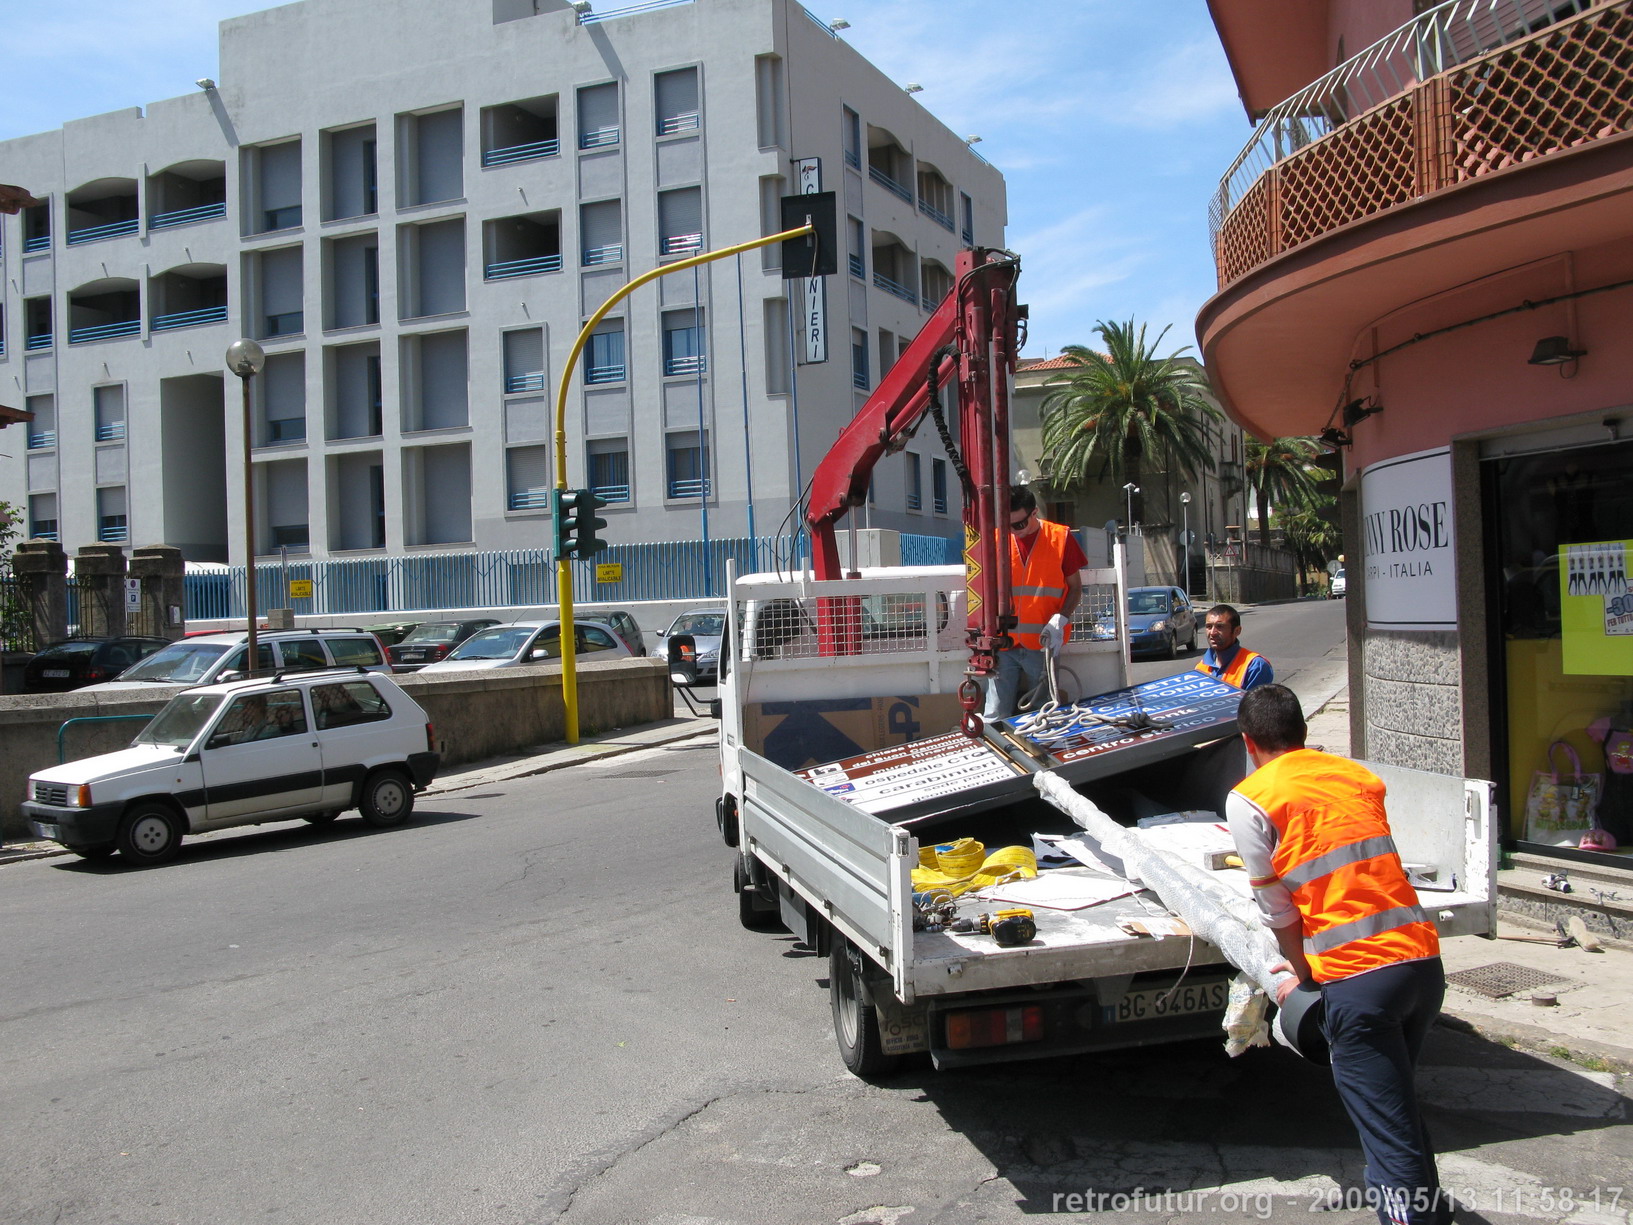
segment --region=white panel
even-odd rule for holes
[[[631,427],[631,403],[628,391],[623,388],[602,390],[590,390],[585,393],[585,433],[590,436],[627,435]]]
[[[27,461],[28,490],[32,491],[55,488],[56,482],[57,468],[55,455],[30,455]]]
[[[424,506],[425,510],[424,543],[457,543],[471,540],[471,479],[469,446],[457,446],[425,448],[423,454]]]
[[[451,428],[469,424],[468,366],[465,331],[431,334],[420,337],[420,385],[422,400],[421,429]]]
[[[506,401],[504,410],[505,416],[505,439],[507,443],[532,442],[546,441],[550,436],[548,406],[550,402],[545,397],[527,397]]]
[[[1438,448],[1377,463],[1363,471],[1361,492],[1368,627],[1391,630],[1456,630],[1457,602],[1454,566],[1455,527],[1453,517],[1451,458],[1449,448]]]
[[[96,451],[95,466],[95,481],[97,485],[117,484],[125,481],[127,470],[127,458],[126,449],[123,445],[98,447]]]
[[[269,526],[289,526],[307,523],[309,518],[307,505],[306,464],[301,461],[269,464],[265,466],[266,502]]]

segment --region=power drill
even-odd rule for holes
[[[1029,943],[1037,936],[1037,929],[1033,912],[1023,907],[998,911],[992,915],[983,913],[973,918],[959,918],[950,925],[950,930],[955,932],[989,934],[1000,947],[1013,947]]]

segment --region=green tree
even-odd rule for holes
[[[1305,507],[1315,501],[1317,474],[1311,469],[1320,447],[1313,439],[1301,437],[1281,437],[1266,443],[1248,436],[1244,469],[1245,482],[1255,499],[1261,545],[1268,547],[1270,542],[1270,509],[1272,505],[1289,510]]]
[[[17,595],[13,582],[12,559],[16,541],[22,534],[20,510],[10,503],[0,501],[0,650],[33,649],[28,645],[29,625],[28,610]]]
[[[1288,546],[1295,556],[1298,565],[1297,578],[1301,595],[1307,590],[1306,576],[1309,571],[1321,569],[1328,560],[1337,557],[1342,548],[1341,531],[1322,515],[1320,503],[1332,500],[1317,493],[1315,501],[1308,505],[1278,511],[1278,520],[1283,528]]]
[[[1147,345],[1145,326],[1101,321],[1095,326],[1105,353],[1080,345],[1067,346],[1061,353],[1074,365],[1051,383],[1054,388],[1042,404],[1043,457],[1056,485],[1063,487],[1086,484],[1091,477],[1119,484],[1139,474],[1141,463],[1194,475],[1215,465],[1209,442],[1209,425],[1221,415],[1204,397],[1208,386],[1198,367],[1181,361],[1185,348],[1161,358],[1155,353],[1168,329]]]

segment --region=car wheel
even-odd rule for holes
[[[314,826],[323,826],[333,823],[341,814],[337,811],[307,814],[303,819]]]
[[[1166,638],[1165,658],[1172,660],[1177,658],[1178,653],[1177,636],[1176,632],[1170,630]]]
[[[395,769],[382,769],[371,774],[365,781],[359,807],[364,821],[372,827],[381,828],[399,825],[409,816],[413,806],[413,790],[406,776]]]
[[[179,849],[182,833],[176,816],[168,807],[158,803],[138,804],[125,814],[118,827],[115,845],[122,858],[136,866],[154,866],[172,859]]]
[[[114,843],[106,843],[93,846],[69,848],[73,853],[83,859],[90,860],[98,860],[111,856],[117,848]]]
[[[883,1076],[894,1070],[900,1057],[883,1053],[876,1008],[868,1001],[863,985],[863,956],[849,941],[836,934],[830,956],[830,1000],[835,1034],[843,1063],[852,1074],[865,1079]]]
[[[1189,650],[1194,654],[1198,649],[1198,630],[1193,622],[1193,629],[1190,637]]]

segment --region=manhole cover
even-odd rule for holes
[[[1534,989],[1546,986],[1571,984],[1571,980],[1521,965],[1499,962],[1485,966],[1457,972],[1447,975],[1447,983],[1496,999],[1521,991]]]

